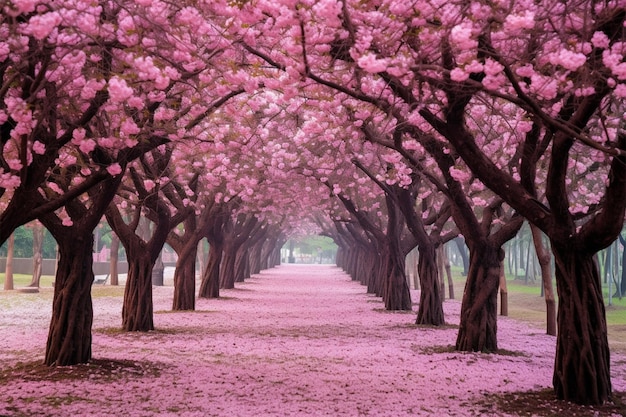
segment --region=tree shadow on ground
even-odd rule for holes
[[[613,417],[626,416],[626,393],[613,392],[613,402],[598,406],[585,406],[558,400],[551,389],[535,391],[491,394],[485,395],[485,399],[480,402],[481,406],[493,413],[504,413],[524,417],[593,417]]]

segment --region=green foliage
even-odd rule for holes
[[[33,230],[25,226],[19,226],[14,233],[15,238],[14,255],[15,258],[29,258],[33,257]],[[52,259],[56,258],[56,242],[50,233],[46,230],[44,231],[43,252],[43,258],[48,259]],[[0,257],[6,257],[7,253],[8,242],[5,242],[0,248]]]
[[[317,254],[320,249],[323,251],[336,251],[337,247],[333,240],[327,237],[323,236],[319,236],[307,236],[300,239],[295,239],[295,248],[298,248],[300,253],[305,254]]]

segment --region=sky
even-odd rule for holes
[[[518,415],[499,408],[488,398],[502,393],[550,389],[556,339],[533,325],[504,317],[498,319],[498,343],[505,354],[462,353],[454,351],[461,301],[448,299],[444,304],[447,325],[442,328],[415,327],[416,305],[413,312],[386,312],[380,298],[366,293],[366,289],[333,265],[283,265],[254,276],[232,290],[222,290],[220,299],[198,299],[194,312],[170,312],[174,289],[170,286],[154,287],[155,331],[146,333],[121,333],[122,291],[94,291],[93,364],[53,370],[36,364],[43,360],[51,307],[52,289],[44,289],[38,294],[4,293],[0,297],[0,417],[13,416],[384,416],[435,415],[439,416]],[[612,384],[615,392],[626,392],[626,356],[611,355]],[[411,291],[414,302],[419,300],[417,291]]]

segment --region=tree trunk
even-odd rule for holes
[[[235,274],[236,250],[230,245],[226,244],[224,247],[222,259],[220,267],[220,289],[233,289],[235,286]]]
[[[619,293],[619,297],[623,297],[626,296],[626,239],[623,238],[621,234],[619,236],[619,240],[622,245],[622,275],[620,279]]]
[[[249,252],[247,248],[241,247],[237,252],[235,258],[235,282],[239,283],[244,282],[246,278],[249,278],[249,275],[246,274],[249,269]]]
[[[462,303],[460,325],[455,348],[460,351],[469,351],[492,352],[497,351],[497,300],[501,261],[503,258],[501,249],[492,247],[486,243],[479,246],[475,245],[470,251],[470,264]]]
[[[13,269],[14,248],[15,244],[15,234],[13,233],[8,237],[7,254],[6,260],[5,275],[4,290],[14,290]]]
[[[434,246],[430,245],[420,245],[418,248],[419,257],[418,258],[418,272],[421,290],[419,307],[417,315],[416,324],[421,325],[430,325],[439,326],[445,324],[438,274],[437,259],[437,252]]]
[[[152,270],[154,265],[149,253],[137,254],[128,257],[129,266],[127,282],[126,283],[122,313],[122,326],[125,331],[147,331],[154,330],[153,315],[152,292]]]
[[[206,263],[208,254],[206,253],[204,240],[201,239],[197,246],[197,259],[196,261],[198,270],[203,272],[206,268]]]
[[[608,401],[611,396],[610,365],[604,302],[603,302],[599,271],[591,255],[575,249],[576,245],[566,244],[559,244],[552,241],[552,249],[556,263],[555,274],[559,298],[557,319],[558,327],[557,344],[553,382],[557,398],[582,404],[602,404]]]
[[[405,272],[405,256],[401,253],[390,247],[385,251],[387,256],[383,258],[384,267],[383,271],[385,271],[384,280],[383,298],[385,303],[386,310],[394,311],[395,310],[405,310],[410,311],[412,307],[410,292],[407,282]]]
[[[217,241],[211,241],[210,246],[207,266],[203,274],[199,292],[199,297],[206,298],[219,298],[220,284],[220,269],[223,252],[223,246],[221,242]]]
[[[55,288],[52,309],[52,315],[46,347],[45,364],[51,366],[66,366],[87,363],[91,358],[91,343],[92,339],[91,330],[93,319],[93,311],[91,293],[91,287],[94,279],[92,250],[93,246],[93,236],[91,230],[81,233],[75,228],[65,237],[60,239],[56,236],[59,247],[59,262],[55,279]]]
[[[178,253],[174,277],[174,292],[173,305],[172,309],[177,311],[186,310],[195,310],[195,293],[196,269],[197,241],[194,239],[187,242],[183,250]]]
[[[499,276],[500,294],[500,315],[504,316],[508,316],[508,292],[506,279],[505,275],[504,264],[502,261],[500,268]]]
[[[540,230],[535,226],[530,224],[533,240],[541,271],[543,293],[544,295],[546,306],[546,334],[555,336],[557,334],[556,307],[555,297],[552,282],[552,277],[550,263],[551,258],[550,253],[544,246]]]
[[[116,234],[113,231],[111,234],[111,244],[110,267],[110,283],[113,287],[119,285],[118,263],[119,261],[119,251],[120,241]]]
[[[443,244],[440,248],[440,256],[442,257],[445,271],[448,283],[449,300],[455,298],[454,289],[454,285],[453,281],[451,268],[450,261],[448,257],[446,249]]]
[[[250,275],[258,274],[261,270],[261,256],[263,245],[263,241],[256,243],[250,251]]]
[[[45,228],[41,224],[37,224],[32,228],[33,234],[33,271],[31,283],[27,286],[37,288],[40,286],[40,282],[43,270],[43,244]]]

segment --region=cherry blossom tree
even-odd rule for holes
[[[421,109],[420,114],[451,142],[476,175],[549,236],[556,263],[556,274],[559,303],[557,349],[553,382],[557,397],[582,403],[602,403],[610,399],[611,389],[605,315],[597,267],[592,258],[594,253],[610,244],[621,230],[626,203],[626,174],[624,160],[626,137],[622,130],[623,107],[621,103],[623,54],[617,52],[623,45],[625,11],[622,7],[581,2],[575,6],[541,4],[530,11],[518,9],[488,13],[504,20],[501,28],[481,27],[465,22],[450,22],[449,34],[440,32],[443,45],[440,64],[444,74],[449,74],[450,83],[444,81],[436,86],[445,93],[446,101],[438,115],[430,109]],[[527,113],[533,124],[521,144],[521,166],[519,176],[513,175],[494,164],[489,153],[480,144],[480,137],[466,120],[479,105],[475,99],[484,94],[495,96],[493,109],[497,109],[501,98]],[[584,199],[576,199],[578,184],[567,182],[567,173],[579,164],[588,164],[601,163],[604,181],[597,182],[603,192],[587,192]],[[537,181],[537,161],[544,157],[548,167],[545,181]],[[464,63],[475,59],[480,68],[465,68]],[[520,38],[528,40],[529,49],[518,42]],[[472,43],[471,49],[458,44],[463,42]],[[460,91],[471,84],[478,88]]]
[[[147,331],[154,330],[152,304],[152,270],[171,230],[186,218],[192,215],[191,209],[183,207],[172,212],[166,198],[160,195],[161,186],[154,183],[164,177],[171,158],[171,150],[166,148],[163,152],[156,150],[140,158],[143,175],[133,165],[129,171],[129,186],[122,186],[118,193],[124,199],[123,204],[113,201],[105,212],[108,223],[119,238],[126,251],[129,267],[128,276],[125,288],[124,304],[122,312],[122,328],[127,331]],[[141,221],[150,217],[154,227],[144,224],[144,228],[139,228]],[[124,216],[118,205],[129,207]],[[165,183],[162,188],[168,188],[169,183]]]
[[[2,95],[2,192],[3,205],[0,239],[16,226],[39,217],[59,243],[61,256],[55,284],[55,298],[46,361],[50,365],[66,365],[84,362],[90,359],[91,301],[89,291],[93,278],[91,252],[92,232],[113,196],[127,164],[144,153],[168,142],[179,140],[211,112],[216,103],[235,94],[229,89],[205,89],[222,70],[206,64],[221,52],[223,38],[206,19],[199,19],[200,11],[191,7],[170,5],[160,2],[115,2],[99,4],[65,1],[47,5],[30,2],[12,2],[3,6],[2,30],[6,35],[1,47]],[[233,57],[221,55],[226,64]]]

